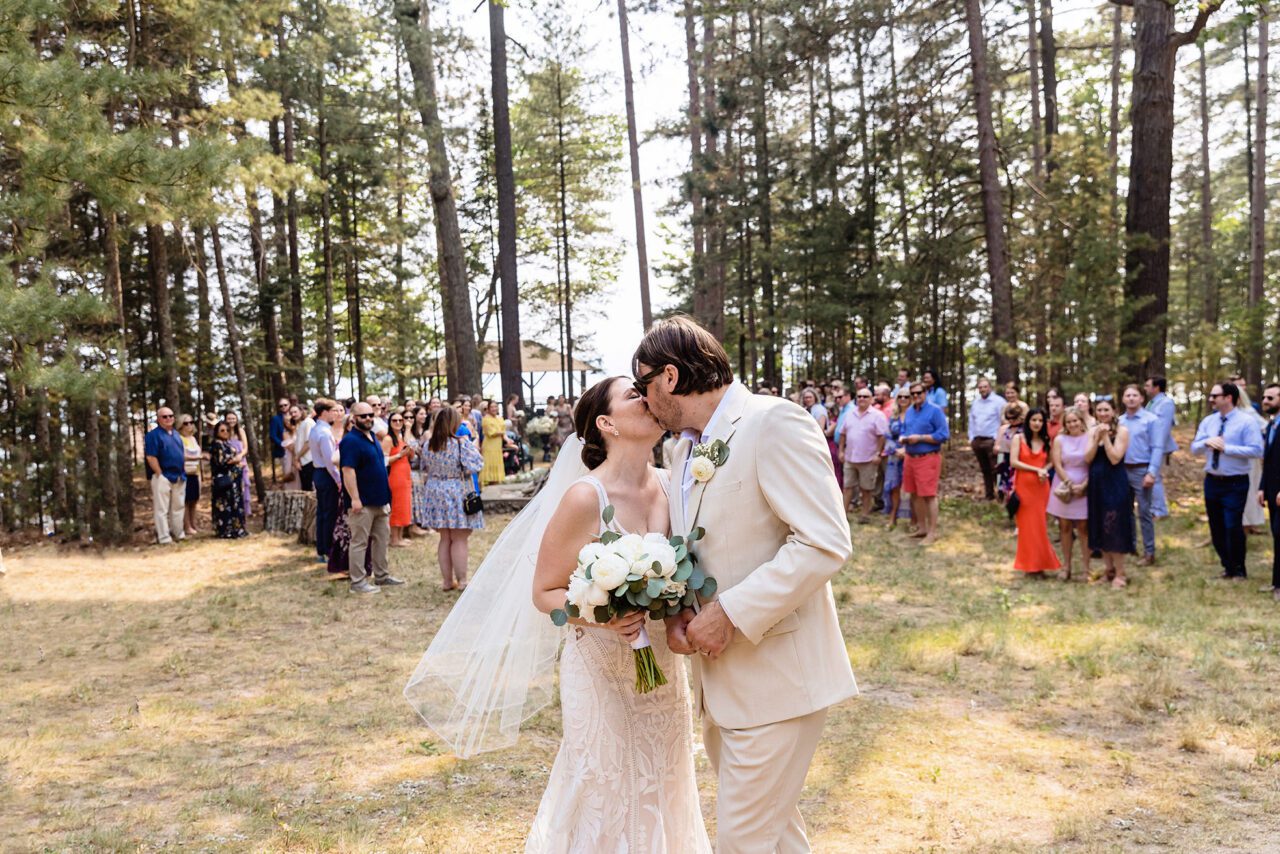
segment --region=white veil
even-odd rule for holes
[[[547,525],[569,487],[589,471],[581,459],[582,442],[574,434],[565,438],[549,475],[541,490],[502,532],[430,644],[404,690],[405,699],[460,758],[515,744],[521,723],[549,703],[554,693],[555,662],[564,632],[532,603],[532,583],[538,551]]]

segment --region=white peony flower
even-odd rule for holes
[[[629,572],[631,564],[618,554],[606,554],[597,558],[592,568],[592,580],[595,586],[607,592],[615,589],[624,583]]]
[[[667,537],[657,532],[652,532],[644,535],[643,540],[647,543],[657,543],[668,544],[669,541]]]
[[[567,595],[566,597],[567,601],[581,609],[585,604],[585,596],[587,592],[595,586],[590,581],[578,573],[574,573],[569,580]]]
[[[598,606],[607,605],[609,601],[609,590],[592,584],[583,593],[584,601],[578,605],[583,610],[583,614],[586,618],[591,619],[590,609]]]
[[[646,551],[646,544],[642,537],[636,534],[625,534],[609,546],[612,551],[624,559],[628,564],[633,563],[641,557]]]
[[[653,569],[653,559],[646,554],[640,559],[632,563],[630,573],[649,578],[657,577],[658,573],[655,573]]]
[[[610,553],[610,548],[601,543],[596,541],[585,544],[580,551],[578,557],[578,561],[579,565],[584,566],[589,565],[603,555]]]
[[[693,457],[693,459],[690,464],[691,473],[694,480],[699,483],[704,483],[710,480],[714,475],[716,471],[716,467],[712,461],[708,458],[703,456]]]
[[[646,562],[651,569],[653,561],[659,562],[661,570],[660,574],[664,577],[670,578],[677,570],[676,550],[665,541],[658,543],[652,542],[648,544]]]

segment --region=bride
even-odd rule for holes
[[[670,533],[666,475],[650,466],[651,450],[663,432],[628,377],[612,377],[593,386],[579,399],[574,418],[576,435],[565,442],[543,490],[503,532],[428,649],[405,690],[406,698],[460,757],[515,743],[521,723],[551,700],[555,658],[562,634],[567,635],[559,664],[563,739],[526,845],[526,852],[711,852],[701,814],[693,769],[689,691],[683,662],[666,647],[664,630],[648,632],[656,657],[669,683],[647,694],[636,694],[631,642],[644,626],[644,613],[632,613],[602,625],[574,619],[564,630],[553,627],[548,612],[562,607],[579,548],[606,531],[601,514],[607,504],[616,510],[608,529],[623,533]]]

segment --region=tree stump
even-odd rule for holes
[[[316,507],[315,492],[306,492],[309,499],[304,505],[301,522],[298,532],[298,543],[305,545],[313,545],[315,541]]]
[[[308,514],[314,525],[315,503],[314,493],[292,490],[279,490],[267,492],[264,508],[264,531],[284,533],[297,533],[305,527]]]

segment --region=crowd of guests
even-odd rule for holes
[[[295,400],[282,398],[268,428],[273,471],[284,488],[316,491],[316,557],[360,594],[402,583],[388,573],[387,551],[430,529],[439,533],[437,553],[444,590],[466,588],[469,532],[484,527],[478,497],[482,488],[534,464],[520,402],[463,397],[448,403],[437,398],[394,407],[375,395],[363,401],[318,399],[305,411]],[[979,378],[967,408],[967,440],[981,472],[984,499],[1002,503],[1018,531],[1014,568],[1038,579],[1053,571],[1063,580],[1085,579],[1127,587],[1127,557],[1146,567],[1157,562],[1156,520],[1169,514],[1162,473],[1177,445],[1173,435],[1176,414],[1165,377],[1155,376],[1114,396],[1076,392],[1069,406],[1058,388],[1047,390],[1042,408],[1023,401],[1017,383],[1006,383],[998,395],[987,378]],[[835,474],[851,517],[862,525],[883,514],[892,530],[902,522],[925,547],[939,536],[939,484],[950,433],[951,401],[935,370],[900,370],[895,381],[804,381],[788,396],[808,411],[828,438]],[[1237,375],[1206,393],[1213,412],[1200,423],[1190,451],[1204,459],[1204,503],[1223,579],[1246,579],[1246,530],[1268,525],[1277,545],[1271,585],[1263,588],[1280,598],[1280,385],[1267,385],[1256,408]],[[247,442],[236,412],[205,417],[206,437],[195,419],[162,407],[145,446],[158,543],[170,543],[195,533],[202,464],[209,464],[213,523],[217,537],[246,537],[251,505]],[[573,430],[573,401],[551,396],[536,415],[550,431],[542,438],[546,462]],[[1056,520],[1058,549],[1049,537],[1050,520]]]
[[[532,455],[522,433],[526,417],[516,395],[505,401],[460,397],[449,404],[437,398],[395,406],[375,395],[361,401],[320,398],[305,408],[292,398],[281,398],[267,428],[273,481],[279,488],[316,492],[316,556],[334,577],[348,578],[352,591],[368,594],[403,582],[389,574],[388,549],[407,545],[408,538],[436,530],[442,585],[446,591],[466,588],[469,533],[484,526],[479,494],[483,487],[532,466]],[[204,423],[161,406],[144,448],[153,501],[157,542],[165,545],[198,533],[196,511],[201,493],[200,473],[207,464],[214,535],[221,539],[248,536],[246,521],[252,514],[248,443],[235,411],[205,417]]]
[[[1177,445],[1173,435],[1176,413],[1166,378],[1153,375],[1141,386],[1128,384],[1119,397],[1078,392],[1069,405],[1059,389],[1048,389],[1041,408],[1022,400],[1018,384],[1010,382],[997,394],[988,378],[979,378],[967,408],[968,442],[982,474],[984,499],[1003,503],[1018,530],[1014,568],[1038,578],[1055,571],[1062,580],[1086,579],[1124,588],[1129,582],[1125,559],[1132,554],[1140,566],[1155,565],[1157,552],[1156,520],[1169,515],[1163,472]],[[811,414],[828,437],[835,471],[849,513],[859,523],[869,523],[877,512],[887,515],[890,528],[907,519],[911,535],[927,546],[938,537],[938,496],[943,454],[950,438],[950,399],[935,370],[925,368],[917,381],[909,369],[901,369],[894,383],[856,377],[848,388],[842,380],[805,381],[789,396]],[[1276,545],[1272,583],[1263,589],[1280,600],[1280,483],[1280,385],[1265,386],[1259,407],[1252,406],[1239,375],[1213,386],[1205,396],[1213,412],[1200,423],[1190,452],[1204,459],[1204,500],[1211,536],[1224,579],[1246,579],[1246,529],[1269,525]],[[1049,537],[1050,520],[1056,520],[1058,550]]]

